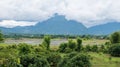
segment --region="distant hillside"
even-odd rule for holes
[[[89,30],[88,33],[91,34],[101,35],[102,34],[108,34],[112,33],[116,31],[120,31],[120,23],[116,22],[113,22],[109,23],[100,25],[94,26],[88,29]]]
[[[67,21],[69,20],[66,20],[64,16],[56,15],[55,16],[45,21],[41,22],[40,22],[34,26],[19,27],[12,28],[8,29],[10,28],[3,28],[1,27],[0,29],[2,29],[4,33],[24,33],[39,34],[86,34],[86,32],[87,28],[82,24],[78,22],[71,20]]]

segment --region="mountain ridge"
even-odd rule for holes
[[[104,35],[109,34],[113,32],[118,31],[120,30],[120,23],[116,22],[112,22],[108,23],[95,26],[88,28],[85,27],[82,23],[72,20],[68,20],[64,17],[66,16],[58,15],[56,15],[51,18],[49,18],[49,19],[42,22],[40,22],[33,26],[29,26],[23,27],[19,26],[12,28],[8,28],[0,27],[1,30],[5,33],[19,33],[23,34],[21,33],[30,34],[28,33],[35,34],[63,34],[78,35],[82,35],[86,34],[87,36],[87,34],[98,35]]]

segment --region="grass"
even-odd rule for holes
[[[120,57],[112,57],[106,54],[100,53],[96,53],[90,52],[89,55],[94,59],[91,60],[92,64],[92,67],[119,67],[120,65]]]

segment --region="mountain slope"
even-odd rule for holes
[[[89,30],[88,33],[91,34],[102,35],[102,34],[106,35],[104,34],[109,34],[115,32],[116,31],[120,31],[120,23],[116,22],[113,22],[109,23],[100,25],[94,26],[88,29]]]
[[[19,27],[11,28],[12,29],[6,28],[0,28],[4,31],[2,32],[8,33],[6,32],[11,33],[25,33],[30,34],[28,33],[35,34],[86,34],[86,32],[87,28],[85,26],[78,22],[71,20],[67,21],[69,20],[66,20],[64,16],[56,15],[55,16],[45,21],[41,22],[40,22],[34,26]]]

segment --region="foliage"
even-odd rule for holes
[[[76,48],[76,44],[73,40],[69,40],[68,43],[68,47],[73,50]]]
[[[116,43],[120,43],[120,33],[119,32],[115,32],[111,35],[110,39],[111,43],[114,43],[112,44]]]
[[[98,46],[97,45],[93,45],[91,48],[91,51],[96,52],[98,52]]]
[[[71,53],[69,55],[65,56],[63,60],[58,64],[58,67],[90,67],[91,65],[90,61],[90,57],[88,55],[81,53],[79,54],[75,52]]]
[[[61,43],[59,47],[59,51],[61,52],[65,52],[65,51],[67,47],[67,43]]]
[[[20,59],[21,64],[25,67],[49,67],[49,63],[47,61],[44,57],[30,54],[26,55],[24,55],[20,57],[21,61]]]
[[[86,45],[85,47],[85,51],[89,52],[89,51],[93,50],[92,49],[90,45]]]
[[[118,57],[120,57],[120,44],[116,44],[112,45],[109,49],[109,51],[110,55]]]
[[[45,36],[44,38],[43,45],[47,48],[45,49],[50,50],[50,38],[51,40],[50,36]]]
[[[2,32],[0,30],[0,42],[3,42],[4,40]]]
[[[82,49],[82,40],[79,38],[77,38],[77,44],[76,51],[80,52]]]
[[[51,67],[57,67],[58,63],[61,61],[61,57],[60,54],[56,53],[51,53],[47,58],[47,60],[49,63]]]
[[[22,44],[19,44],[19,54],[27,54],[32,52],[31,47],[31,46],[24,43],[20,43]]]
[[[79,54],[77,55],[70,60],[70,67],[90,67],[91,65],[89,56],[88,56],[84,54]]]

